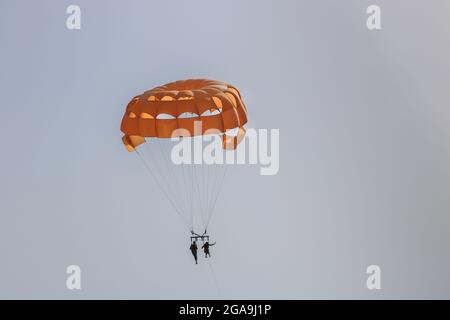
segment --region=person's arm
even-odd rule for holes
[[[203,249],[205,245],[203,244],[201,248]]]

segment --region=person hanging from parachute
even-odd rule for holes
[[[205,257],[206,259],[208,256],[211,257],[209,249],[210,246],[213,246],[217,243],[215,242],[211,244],[210,245],[209,241],[207,241],[203,244],[202,249],[204,249]]]
[[[196,265],[197,263],[198,265],[197,252],[198,248],[196,244],[196,240],[195,242],[194,240],[190,247],[191,252],[194,257]]]
[[[206,231],[196,239],[207,240],[203,245],[205,257],[210,256],[209,247],[213,245],[209,243],[209,238],[206,233],[225,175],[227,166],[223,162],[211,164],[189,162],[180,164],[173,161],[172,155],[174,148],[174,142],[193,142],[197,137],[201,139],[205,136],[216,139],[223,152],[234,152],[246,133],[244,126],[247,122],[247,109],[238,90],[233,86],[220,81],[204,79],[190,79],[177,81],[151,89],[133,98],[128,104],[121,122],[122,140],[127,150],[136,153],[164,195],[168,199],[175,211],[182,219],[191,234],[198,236],[193,230],[198,225]],[[190,248],[197,264],[197,244],[191,238]],[[197,212],[202,220],[195,225],[194,217]],[[142,145],[147,145],[148,152],[143,151]],[[234,130],[235,135],[229,134]]]

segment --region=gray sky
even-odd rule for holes
[[[450,78],[449,1],[376,1],[382,11],[382,30],[373,32],[366,29],[366,7],[375,1],[231,0],[227,1],[12,1],[0,0],[0,86],[3,152],[0,161],[0,298],[272,298],[450,298],[449,210],[450,206],[450,115],[448,85]],[[135,156],[126,152],[121,142],[120,121],[128,100],[143,91],[174,80],[201,77],[227,81],[240,89],[249,110],[250,128],[280,128],[280,170],[277,176],[259,176],[259,166],[237,166],[230,171],[209,230],[218,244],[213,249],[210,264],[203,259],[197,267],[192,261],[187,231]],[[65,286],[67,265],[78,264],[82,270],[82,291],[68,291]],[[78,32],[66,29],[66,6],[77,3],[82,9],[82,28]],[[378,264],[382,271],[382,290],[369,291],[366,287],[366,266]]]

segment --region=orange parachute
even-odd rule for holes
[[[237,136],[233,137],[223,134],[224,148],[230,149],[235,148],[245,134],[243,126],[247,121],[247,111],[239,91],[234,87],[221,81],[202,79],[193,79],[173,82],[147,91],[140,95],[133,98],[128,105],[120,127],[124,135],[122,139],[128,151],[133,151],[139,145],[145,141],[145,137],[170,138],[177,132],[182,132],[186,136],[202,135],[209,131],[214,130],[223,133],[231,129],[240,128]],[[196,132],[194,123],[201,120],[202,126],[201,132]],[[209,111],[218,113],[209,115],[203,115]],[[168,115],[173,118],[161,118],[160,115]],[[189,113],[191,117],[181,117]]]
[[[234,153],[235,149],[245,135],[245,130],[243,126],[247,123],[247,109],[238,90],[233,86],[220,81],[203,79],[192,79],[173,82],[152,89],[132,99],[127,106],[121,125],[121,130],[124,134],[122,139],[128,151],[134,151],[139,157],[157,185],[172,205],[176,212],[183,220],[191,233],[195,234],[194,229],[198,227],[204,228],[205,234],[224,180],[227,166],[225,163],[204,164],[190,163],[176,164],[169,156],[174,149],[173,137],[183,139],[187,141],[214,135],[218,138],[218,149],[227,154]],[[196,216],[200,217],[202,221],[194,220]],[[145,142],[146,148],[138,147]],[[202,125],[198,131],[198,123]],[[234,135],[228,134],[234,130]]]

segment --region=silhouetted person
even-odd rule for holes
[[[194,257],[196,264],[198,264],[197,259],[197,252],[198,248],[196,244],[196,240],[195,242],[194,240],[190,247],[190,249]]]
[[[208,256],[211,257],[209,250],[209,247],[215,245],[215,243],[211,244],[207,241],[203,244],[202,249],[204,249],[205,257],[206,259]]]

